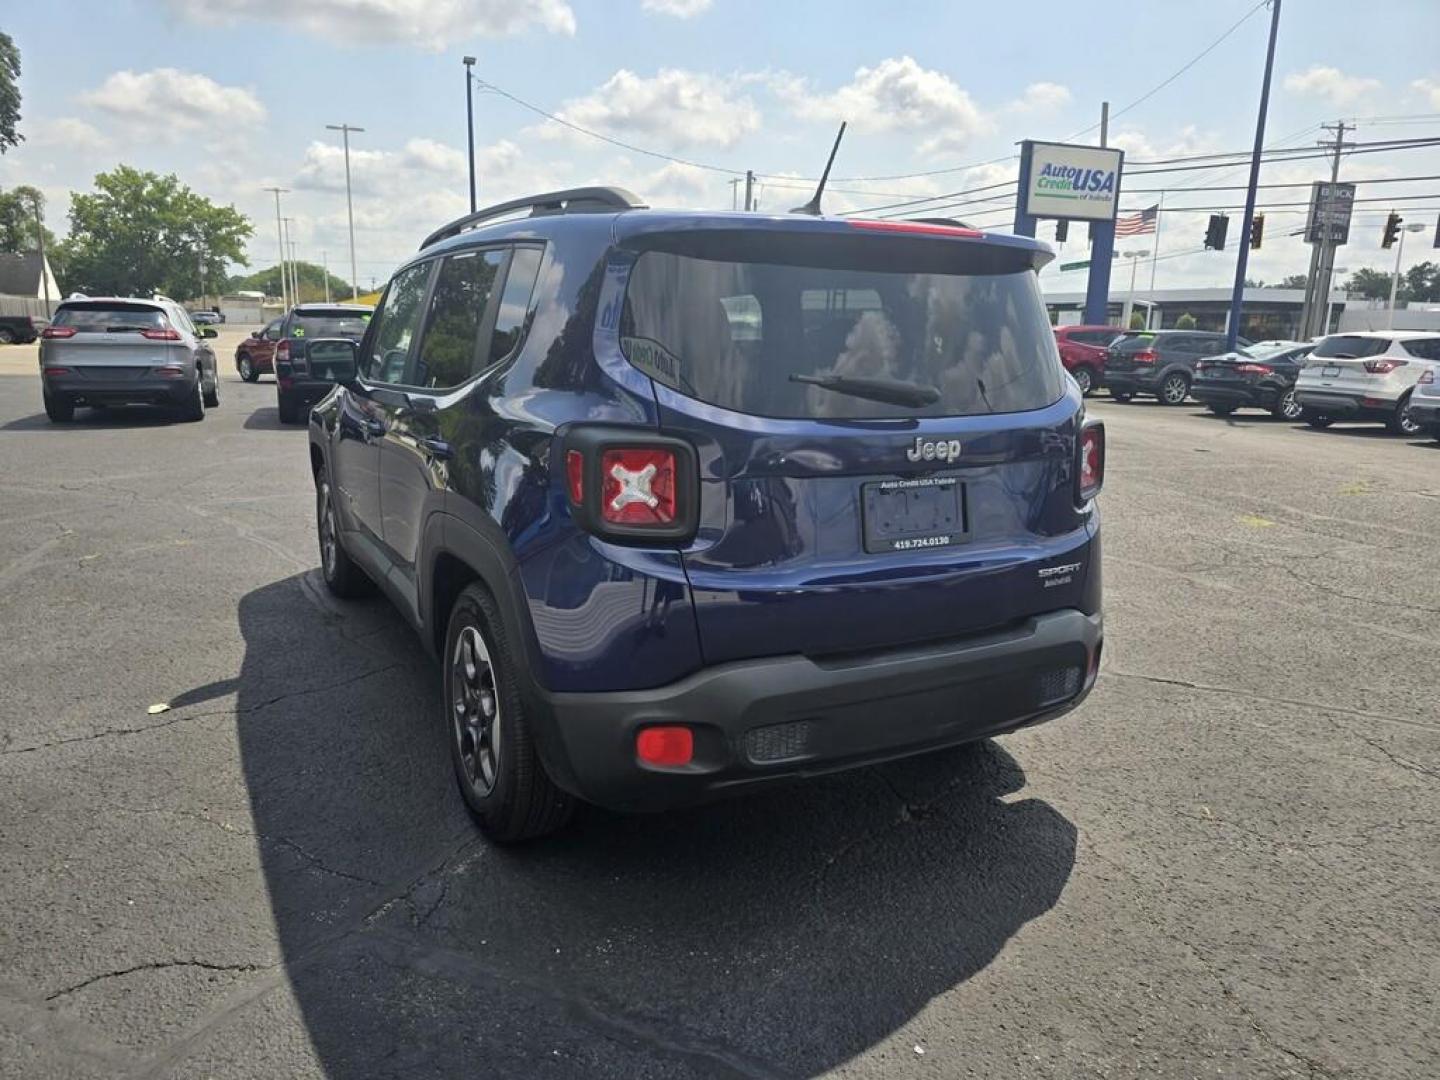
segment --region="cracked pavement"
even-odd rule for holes
[[[523,850],[494,850],[474,833],[449,776],[434,668],[385,602],[338,603],[318,583],[303,432],[277,425],[272,383],[241,384],[223,362],[222,408],[198,425],[170,424],[150,414],[81,415],[69,430],[45,423],[28,348],[0,349],[0,808],[0,1077],[841,1077],[1430,1078],[1440,1073],[1436,969],[1440,962],[1440,702],[1437,448],[1344,425],[1320,434],[1244,413],[1219,421],[1195,409],[1093,402],[1109,426],[1110,471],[1104,505],[1108,638],[1102,682],[1076,714],[1002,740],[684,813],[632,818],[585,810],[563,836]]]

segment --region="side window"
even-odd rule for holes
[[[426,326],[412,383],[426,388],[446,388],[458,385],[470,377],[474,366],[480,331],[493,290],[497,272],[504,259],[504,251],[464,251],[447,257],[438,271]]]
[[[1412,355],[1418,358],[1435,361],[1440,361],[1440,339],[1416,339],[1403,342],[1404,349]]]
[[[177,306],[169,310],[169,314],[172,321],[176,328],[192,336],[196,336],[196,331],[188,316],[184,309]]]
[[[499,303],[486,366],[499,362],[511,354],[523,338],[527,327],[531,297],[537,277],[543,253],[540,248],[520,247],[513,250],[509,269]]]
[[[278,341],[281,334],[281,325],[283,321],[283,318],[272,321],[265,329],[264,336],[268,341]]]
[[[433,263],[428,261],[408,268],[400,273],[392,280],[382,301],[372,320],[372,327],[368,340],[368,354],[361,361],[365,377],[374,382],[398,384],[403,382],[412,343],[419,330],[425,293]]]

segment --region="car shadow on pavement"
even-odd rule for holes
[[[162,406],[144,405],[127,405],[102,408],[77,407],[72,420],[58,423],[51,421],[43,411],[27,416],[15,418],[0,426],[0,431],[49,431],[63,432],[67,430],[165,426],[182,423],[170,410]]]
[[[268,896],[289,986],[318,1059],[330,1077],[468,1075],[589,1077],[818,1075],[896,1034],[932,1001],[987,967],[1020,928],[1055,905],[1073,870],[1077,830],[1047,802],[1014,797],[1026,784],[1021,767],[993,741],[664,816],[626,816],[585,808],[560,836],[526,846],[496,849],[475,832],[452,779],[434,665],[400,617],[383,601],[330,601],[314,571],[252,591],[238,605],[246,651],[238,683],[238,738]],[[904,1054],[924,1035],[904,1032]]]
[[[279,418],[278,408],[274,406],[263,406],[254,410],[243,422],[243,428],[247,430],[269,430],[286,431],[305,430],[305,424],[283,424]]]

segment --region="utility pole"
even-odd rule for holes
[[[1084,318],[1087,323],[1098,325],[1108,325],[1110,321],[1108,312],[1112,261],[1114,257],[1115,226],[1113,220],[1091,222],[1092,244],[1090,254],[1091,265],[1087,277]],[[1100,147],[1108,147],[1109,101],[1101,103]],[[1028,174],[1022,176],[1021,187],[1023,191],[1029,184]],[[1119,189],[1115,193],[1118,200]]]
[[[745,199],[744,208],[747,212],[752,210],[754,203],[753,199],[754,179],[754,175],[753,171],[747,170],[745,180]]]
[[[465,69],[468,155],[469,165],[469,186],[470,208],[472,215],[477,209],[476,171],[473,122],[472,70],[477,58],[473,56],[465,56],[462,61]]]
[[[45,316],[47,320],[52,316],[48,264],[46,260],[43,223],[41,213],[40,200],[38,194],[31,200],[36,226],[37,247],[40,260],[40,272],[45,309]]]
[[[1318,318],[1328,311],[1336,244],[1329,237],[1328,228],[1321,232],[1321,239],[1313,247],[1300,326],[1300,336],[1304,339],[1328,333],[1328,318],[1323,322]],[[1316,144],[1323,148],[1333,150],[1331,177],[1332,188],[1337,183],[1341,157],[1344,149],[1355,144],[1345,142],[1344,137],[1348,129],[1353,134],[1355,128],[1341,119],[1332,124],[1323,124],[1321,129],[1336,134],[1333,143],[1325,140]]]
[[[325,302],[328,304],[332,302],[330,286],[330,278],[328,270],[328,252],[322,250],[322,269],[324,281],[324,286]]]
[[[287,217],[283,219],[284,229],[284,243],[289,262],[289,292],[292,305],[299,303],[298,282],[294,260],[293,244],[290,238],[290,226],[293,219]]]
[[[356,265],[353,214],[353,206],[348,138],[351,132],[362,133],[365,129],[345,124],[339,125],[326,125],[328,130],[341,130],[344,146],[347,204],[347,214],[349,231],[350,258],[352,274],[352,300],[358,299],[358,275]]]
[[[1249,242],[1253,221],[1268,105],[1282,0],[1270,0],[1272,15],[1252,157],[1244,212],[1239,240],[1237,262],[1226,332],[1226,351],[1235,351],[1239,329],[1245,277],[1248,262]]]
[[[289,305],[287,287],[285,279],[285,247],[280,204],[280,195],[290,190],[277,187],[268,187],[263,190],[273,192],[275,196],[277,235],[277,241],[279,245],[280,257],[279,263],[282,305],[282,310],[288,310]]]

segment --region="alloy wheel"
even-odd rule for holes
[[[243,381],[250,381],[252,373],[252,368],[250,359],[247,355],[240,358],[238,365],[238,372]]]
[[[1088,369],[1082,367],[1075,370],[1072,374],[1078,385],[1082,395],[1087,395],[1091,392],[1093,383],[1092,377]]]
[[[1401,433],[1406,436],[1413,436],[1419,433],[1421,429],[1420,424],[1414,419],[1408,398],[1398,413],[1397,425]]]
[[[338,530],[329,482],[322,482],[320,489],[320,513],[319,517],[320,541],[323,569],[327,579],[333,580],[338,566]]]
[[[1295,397],[1295,392],[1292,386],[1282,397],[1280,403],[1280,413],[1283,419],[1290,421],[1298,420],[1303,412],[1303,408]]]
[[[467,625],[460,631],[451,660],[451,677],[453,730],[466,781],[476,796],[485,797],[493,791],[498,773],[501,733],[498,687],[490,655],[478,627]]]
[[[1177,405],[1184,401],[1188,391],[1188,385],[1183,377],[1179,375],[1171,375],[1165,381],[1161,389],[1161,395],[1166,404]]]

